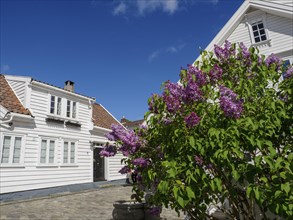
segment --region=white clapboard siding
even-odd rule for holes
[[[125,177],[125,175],[122,175],[118,172],[121,168],[125,166],[124,164],[121,164],[121,159],[126,158],[120,153],[119,153],[114,156],[115,157],[110,157],[108,161],[109,161],[108,170],[108,180],[114,180],[121,179]]]
[[[46,119],[49,112],[50,94],[50,90],[32,86],[30,108],[33,113],[34,119],[28,122],[15,122],[12,133],[19,134],[25,135],[24,163],[19,167],[0,167],[0,177],[1,193],[20,191],[43,188],[61,186],[71,184],[92,182],[92,152],[90,146],[90,135],[89,131],[91,123],[91,110],[88,105],[89,103],[88,99],[77,98],[61,92],[53,94],[63,98],[78,102],[77,110],[78,120],[81,124],[81,127],[77,128],[64,125],[60,125],[52,123],[47,123]],[[50,137],[56,140],[55,151],[55,163],[49,166],[45,166],[39,163],[40,145],[41,137]],[[63,141],[68,140],[76,141],[77,146],[76,153],[76,162],[73,166],[62,164]],[[21,92],[26,90],[16,83],[12,87],[16,93],[16,89],[22,98]],[[6,132],[3,128],[0,132]],[[6,131],[11,133],[9,129]]]
[[[16,95],[23,105],[25,102],[25,90],[26,92],[25,82],[16,80],[7,80],[7,81],[12,89],[13,89]]]
[[[270,44],[266,44],[258,46],[260,53],[267,56],[272,53],[279,54],[285,51],[292,51],[293,47],[293,35],[292,37],[293,29],[292,20],[286,18],[268,14],[266,16],[266,28],[268,29],[269,39],[271,40]],[[228,41],[237,43],[242,42],[249,47],[251,45],[251,41],[248,27],[245,22],[244,18],[228,38]]]

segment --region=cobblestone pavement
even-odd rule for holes
[[[9,202],[0,204],[0,220],[78,220],[112,220],[113,202],[117,200],[129,200],[131,193],[132,186],[111,186],[109,187],[103,187],[99,189],[92,190],[76,193],[65,193],[42,198],[22,201]],[[171,220],[181,220],[185,218],[182,214],[179,218],[175,211],[164,208],[161,215],[162,219]]]

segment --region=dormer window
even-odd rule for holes
[[[257,45],[269,43],[270,41],[267,28],[266,27],[266,14],[259,11],[257,11],[246,15],[246,23],[248,26],[252,45]]]
[[[267,39],[266,33],[263,22],[262,21],[258,21],[252,24],[251,25],[253,33],[255,43],[262,42],[262,41],[266,41]]]
[[[62,99],[60,97],[54,96],[52,94],[50,102],[50,113],[56,115],[61,115],[62,103]]]

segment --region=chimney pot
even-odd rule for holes
[[[65,83],[64,90],[66,90],[70,92],[74,92],[74,82],[69,80],[68,79]]]

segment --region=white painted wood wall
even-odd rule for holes
[[[266,14],[266,27],[268,30],[269,39],[271,39],[270,46],[269,44],[265,44],[258,46],[259,50],[260,50],[260,54],[263,54],[267,56],[273,53],[284,59],[292,58],[293,48],[293,20],[286,18],[270,14]],[[249,33],[249,29],[244,18],[232,33],[227,39],[228,41],[236,43],[242,42],[248,47],[252,44],[251,39]]]

